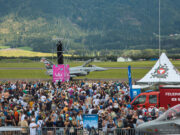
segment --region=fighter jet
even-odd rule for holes
[[[106,68],[98,67],[94,65],[90,66],[86,66],[91,62],[92,62],[91,58],[90,60],[86,61],[83,65],[75,67],[71,67],[69,70],[70,72],[70,76],[71,78],[79,76],[85,76],[89,74],[90,72],[95,71],[103,71],[107,70]],[[41,62],[42,62],[44,63],[47,70],[47,74],[51,76],[53,75],[53,71],[52,68],[54,64],[52,64],[54,63],[50,61],[45,58],[41,58]]]
[[[180,134],[180,104],[177,105],[171,108],[165,112],[160,116],[156,119],[152,121],[141,124],[136,128],[136,131],[139,133],[156,134]]]

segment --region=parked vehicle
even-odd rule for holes
[[[133,105],[134,109],[137,109],[139,107],[143,107],[148,108],[152,106],[161,107],[163,107],[167,109],[169,107],[171,107],[175,105],[180,104],[180,85],[161,85],[163,86],[159,86],[159,91],[150,91],[139,94],[131,103],[132,107]]]

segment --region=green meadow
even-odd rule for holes
[[[92,79],[128,79],[128,70],[126,69],[109,69],[111,70],[103,71],[96,72],[92,72],[88,75],[83,77],[77,77],[80,79],[87,79],[85,78]],[[139,79],[145,75],[149,70],[147,69],[132,69],[132,78],[137,79]]]
[[[21,69],[23,70],[15,70],[11,69],[13,70],[0,70],[0,79],[51,79],[51,77],[47,75],[46,74],[46,70],[27,70]],[[88,75],[87,76],[77,77],[77,79],[86,79],[84,78],[93,79],[127,79],[127,69],[110,69],[112,70],[92,72]],[[144,76],[148,71],[148,69],[132,69],[132,76],[134,79],[138,79]]]
[[[24,70],[0,70],[0,79],[50,79],[51,77],[47,75],[46,74],[46,70],[26,70],[22,69]]]
[[[153,67],[153,65],[157,62],[155,61],[137,61],[133,62],[93,62],[89,64],[94,65],[102,67],[129,67],[127,66],[131,65],[131,67],[149,67],[149,68]],[[34,62],[29,60],[28,62],[28,60],[24,61],[20,60],[19,61],[15,60],[9,60],[11,61],[6,60],[2,60],[1,62],[0,60],[0,68],[10,67],[14,68],[12,67],[18,67],[25,68],[29,67],[40,68],[44,68],[44,64],[40,62]],[[74,62],[70,61],[65,63],[65,64],[69,64],[71,66],[69,67],[79,66],[83,64],[85,62],[72,61]],[[180,68],[180,61],[171,61],[175,67]]]
[[[94,64],[95,65],[103,67],[128,67],[130,64],[132,68],[133,67],[153,67],[156,62],[157,61],[134,61],[132,62],[93,62],[92,65]],[[174,66],[176,67],[180,67],[180,61],[171,61]]]

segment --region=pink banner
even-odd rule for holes
[[[70,69],[69,65],[67,63],[66,70],[66,77],[67,77],[66,81],[69,81],[70,79],[70,73],[69,69]]]
[[[62,81],[63,83],[64,79],[64,65],[53,65],[53,82],[60,81]]]
[[[53,65],[53,82],[59,81],[64,82],[65,81],[69,81],[70,78],[69,65],[65,64],[67,65],[61,64],[63,65]]]

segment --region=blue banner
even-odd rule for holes
[[[132,88],[132,84],[131,71],[131,66],[128,66],[128,75],[129,83],[130,93],[131,101],[133,98],[133,93]]]
[[[133,93],[133,99],[141,93],[141,89],[132,89]]]
[[[83,128],[86,129],[92,129],[90,128],[98,129],[98,115],[91,114],[93,115],[83,115]]]

